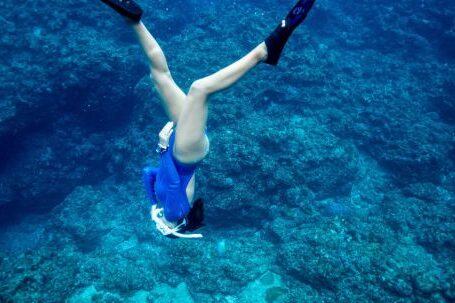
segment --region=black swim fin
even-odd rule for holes
[[[277,65],[279,59],[287,41],[291,35],[294,30],[301,24],[314,4],[315,0],[299,0],[295,6],[291,9],[286,17],[278,27],[266,38],[265,43],[267,47],[268,54],[267,59],[263,62],[272,65]]]
[[[143,11],[142,9],[135,1],[131,0],[100,0],[112,8],[116,11],[121,15],[128,18],[133,21],[135,22],[139,22],[141,18]]]

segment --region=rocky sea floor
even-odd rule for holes
[[[167,120],[147,73],[147,64],[127,25],[98,1],[1,1],[0,73],[0,302],[182,302],[258,303],[309,302],[455,302],[455,4],[451,1],[372,1],[350,2],[319,0],[305,23],[293,36],[278,67],[260,65],[234,87],[211,98],[208,132],[212,149],[197,173],[197,195],[206,201],[206,224],[201,241],[163,238],[154,230],[141,180],[142,167],[158,162],[155,152],[156,135]],[[193,81],[209,74],[241,57],[264,38],[291,5],[293,1],[161,1],[139,1],[145,8],[144,21],[161,44],[177,83],[187,90]]]

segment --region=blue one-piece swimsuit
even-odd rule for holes
[[[143,173],[143,178],[148,197],[152,205],[159,204],[164,210],[165,219],[171,222],[181,221],[187,215],[190,209],[190,205],[186,193],[186,189],[199,163],[191,164],[185,164],[178,161],[173,154],[173,150],[175,139],[175,132],[173,132],[170,138],[168,150],[162,152],[159,167],[145,167]]]

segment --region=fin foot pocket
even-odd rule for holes
[[[143,11],[142,9],[135,1],[131,0],[101,0],[101,1],[109,6],[121,15],[130,19],[135,22],[139,22],[141,18]]]

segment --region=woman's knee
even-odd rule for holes
[[[149,60],[149,63],[152,69],[156,69],[164,72],[169,70],[163,51],[158,47],[153,47],[145,51],[146,55]]]
[[[189,92],[189,94],[193,95],[202,96],[207,96],[209,93],[209,86],[206,80],[204,79],[199,79],[195,81],[194,81],[191,86]]]
[[[150,77],[153,83],[158,89],[163,88],[165,88],[171,84],[173,80],[170,71],[164,72],[151,69]]]

